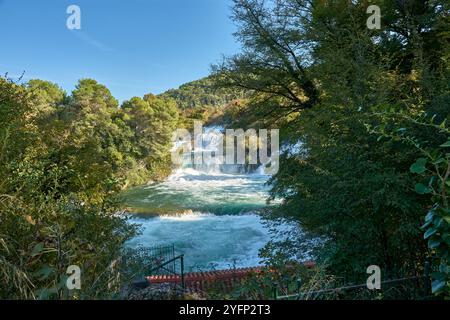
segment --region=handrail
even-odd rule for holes
[[[173,274],[178,275],[174,270],[172,273],[172,271],[165,268],[164,267],[169,264],[175,262],[176,260],[180,260],[181,266],[181,282],[183,289],[185,288],[184,273],[184,254],[179,255],[153,268],[149,270],[149,274],[160,269],[163,269]]]

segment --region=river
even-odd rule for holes
[[[269,229],[256,212],[265,207],[268,194],[267,180],[269,176],[260,171],[244,174],[241,166],[219,165],[212,163],[201,166],[186,165],[172,173],[165,182],[136,188],[128,191],[126,195],[128,205],[137,213],[131,221],[141,225],[141,234],[129,242],[131,247],[175,244],[177,252],[185,254],[185,264],[188,271],[256,266],[260,264],[259,251],[270,239]],[[204,148],[215,148],[214,144],[205,143]]]

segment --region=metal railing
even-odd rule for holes
[[[173,275],[179,276],[182,288],[185,289],[185,284],[184,277],[185,273],[184,268],[184,254],[179,255],[175,256],[175,248],[174,244],[169,246],[156,246],[147,249],[151,258],[150,264],[150,268],[147,272],[146,276]]]
[[[283,287],[278,283],[274,283],[273,290],[273,298],[276,300],[294,300],[317,299],[343,299],[359,297],[365,299],[375,298],[381,294],[389,297],[405,299],[408,298],[416,298],[427,299],[431,298],[430,266],[428,262],[425,265],[424,275],[418,276],[399,278],[382,281],[380,290],[369,290],[366,282],[363,284],[348,285],[335,288],[328,288],[317,290],[311,290],[302,292],[302,284],[301,279],[297,279],[295,286],[295,293],[289,293],[289,289],[293,287],[288,284]],[[280,292],[285,293],[280,295]],[[359,290],[359,292],[354,292]]]
[[[172,245],[168,245],[154,246],[146,248],[145,249],[147,254],[149,258],[149,263],[151,267],[160,265],[169,260],[172,260],[175,256],[175,247],[172,243]],[[167,265],[166,267],[169,268],[173,273],[175,270],[175,263],[171,266]]]
[[[182,254],[155,267],[149,270],[149,274],[150,276],[156,271],[162,270],[165,271],[170,274],[180,276],[182,289],[185,289],[184,272],[184,255]],[[167,266],[177,262],[175,261],[180,261],[180,274],[175,271],[167,268],[165,267]]]

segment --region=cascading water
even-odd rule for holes
[[[129,242],[131,246],[148,246],[174,243],[177,250],[185,254],[185,258],[187,270],[213,268],[224,269],[232,266],[241,267],[254,266],[259,264],[258,252],[270,239],[269,231],[255,211],[266,206],[267,190],[266,182],[269,177],[260,170],[254,173],[244,174],[243,165],[223,165],[213,160],[199,165],[186,164],[176,171],[163,183],[136,188],[127,193],[128,204],[137,212],[144,213],[135,217],[133,221],[142,225],[142,234]],[[211,128],[206,128],[205,133],[200,137],[203,141],[202,149],[216,152],[218,141],[210,136]],[[184,154],[185,158],[190,160],[199,149],[192,153]]]

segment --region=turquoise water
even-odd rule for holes
[[[242,173],[244,166],[218,163],[216,159],[210,159],[200,165],[192,165],[191,156],[198,155],[204,150],[216,152],[219,140],[208,134],[202,134],[202,141],[202,149],[183,153],[185,164],[173,173],[165,182],[131,189],[126,194],[127,204],[135,214],[132,221],[141,225],[142,234],[130,241],[129,245],[133,247],[142,246],[167,245],[175,244],[176,251],[185,254],[186,270],[223,269],[233,267],[247,267],[260,265],[259,251],[270,239],[270,232],[257,213],[261,209],[267,206],[268,190],[266,183],[269,177],[261,172],[246,174]],[[208,128],[207,132],[211,133],[216,128]],[[175,150],[178,145],[176,141],[174,145]]]
[[[266,182],[269,176],[257,174],[246,175],[242,174],[226,174],[218,172],[208,173],[188,168],[178,170],[169,177],[167,181],[159,184],[136,188],[127,193],[128,204],[139,209],[139,212],[150,214],[166,214],[171,213],[175,214],[190,210],[206,213],[221,214],[236,214],[247,213],[265,207],[268,196]]]
[[[188,168],[178,170],[171,175],[166,182],[154,185],[135,188],[127,193],[128,204],[142,214],[135,216],[132,221],[141,225],[142,234],[128,243],[133,247],[159,245],[174,244],[179,253],[185,253],[186,270],[223,269],[233,267],[247,267],[259,265],[260,261],[258,254],[259,250],[270,240],[270,234],[268,229],[256,213],[257,209],[265,208],[268,188],[265,184],[269,176],[258,174],[228,174],[217,172],[209,173]]]

